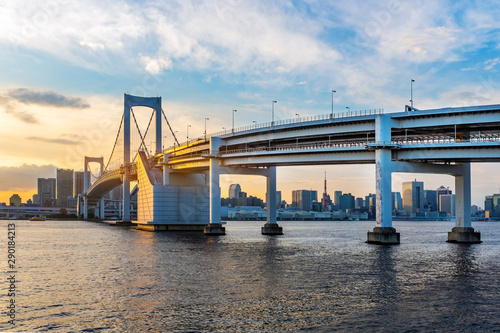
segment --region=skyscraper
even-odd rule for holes
[[[414,216],[418,213],[423,212],[425,200],[424,193],[424,186],[423,182],[419,182],[415,180],[411,182],[403,182],[402,186],[403,192],[403,207],[405,211],[409,214]]]
[[[402,199],[401,194],[400,192],[392,192],[392,211],[398,211],[403,209]]]
[[[80,172],[74,172],[74,182],[73,187],[74,191],[73,195],[74,197],[78,197],[79,194],[83,194],[84,190],[84,172],[82,171],[78,171]]]
[[[441,206],[440,201],[441,203],[440,196],[443,195],[452,194],[452,192],[450,189],[443,186],[441,186],[436,190],[437,192],[438,210],[439,211],[441,212],[444,211]]]
[[[342,195],[342,191],[334,191],[334,203],[337,207],[338,209],[340,206],[340,198]]]
[[[340,198],[340,205],[339,209],[342,211],[350,210],[354,209],[355,203],[355,197],[350,194],[352,193],[344,193]]]
[[[296,190],[292,191],[292,206],[296,207],[300,210],[307,211],[311,211],[312,209],[312,202],[317,200],[317,191],[301,190]]]
[[[56,178],[38,178],[37,183],[38,181],[38,203],[41,207],[45,207],[52,206],[56,197]]]
[[[228,197],[230,199],[235,199],[239,197],[239,193],[241,193],[241,186],[238,184],[232,184],[229,186],[229,190]]]
[[[68,207],[68,198],[73,198],[73,170],[69,169],[57,169],[57,189],[56,187],[57,205],[59,207]]]
[[[443,194],[439,196],[439,200],[440,212],[452,217],[455,216],[455,195],[451,194]]]

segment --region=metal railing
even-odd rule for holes
[[[273,122],[256,123],[254,124],[235,128],[234,131],[230,128],[225,130],[212,133],[206,135],[207,138],[214,137],[218,137],[230,135],[247,131],[267,128],[269,129],[284,125],[286,125],[325,120],[332,120],[342,118],[357,117],[362,116],[379,115],[384,113],[384,108],[379,108],[377,109],[356,110],[337,113],[332,113],[302,117],[290,118],[292,119],[277,120]],[[204,141],[205,135],[189,140],[189,144],[201,141]],[[181,146],[186,145],[188,141],[180,143]]]

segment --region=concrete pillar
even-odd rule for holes
[[[168,161],[170,154],[164,154],[163,169],[163,185],[169,185],[170,181],[169,183],[170,168],[168,166]]]
[[[129,99],[129,95],[125,94],[124,97],[124,122],[123,120],[124,128],[124,163],[125,173],[123,177],[123,207],[122,222],[131,222],[130,213],[130,180],[128,176],[128,169],[130,162],[130,126],[131,122],[130,115],[130,111],[131,105]]]
[[[154,106],[156,119],[156,125],[155,123],[156,131],[156,154],[158,154],[162,152],[162,114],[161,97],[156,97],[156,102],[155,100]]]
[[[225,235],[225,229],[220,222],[221,221],[220,204],[220,170],[219,159],[214,156],[219,153],[218,152],[222,139],[213,136],[210,140],[210,153],[212,156],[209,162],[209,180],[210,182],[209,187],[210,199],[209,197],[210,205],[210,222],[204,229],[204,235]]]
[[[83,204],[83,213],[84,219],[88,219],[88,199],[85,195],[84,197],[82,197],[84,201]]]
[[[271,166],[268,170],[268,175],[266,178],[266,183],[267,191],[266,195],[267,213],[267,222],[261,229],[262,234],[267,235],[282,235],[283,233],[282,227],[279,227],[276,221],[276,205],[277,207],[276,198],[276,166]]]
[[[105,213],[105,202],[104,197],[99,200],[99,217],[102,221],[104,219]]]
[[[471,225],[471,186],[470,163],[465,163],[460,166],[462,170],[461,175],[455,175],[455,213],[456,223],[454,228],[448,234],[448,242],[461,243],[481,243],[479,232],[475,232]]]
[[[400,244],[400,235],[392,225],[392,157],[390,148],[385,148],[391,141],[391,118],[380,114],[376,119],[375,124],[375,139],[378,146],[375,151],[376,173],[376,226],[373,231],[367,233],[367,243],[380,244]]]

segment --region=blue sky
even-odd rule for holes
[[[11,174],[28,174],[54,166],[82,169],[84,154],[109,156],[122,110],[123,93],[162,96],[164,108],[171,123],[184,138],[187,124],[191,124],[193,136],[203,133],[203,117],[211,117],[206,126],[209,133],[231,126],[231,110],[238,109],[235,119],[236,126],[269,121],[271,116],[271,101],[276,99],[276,119],[329,113],[331,108],[331,89],[337,90],[334,96],[335,111],[382,108],[387,112],[402,111],[410,98],[410,79],[414,78],[414,102],[418,109],[500,103],[498,76],[500,65],[500,5],[494,1],[284,1],[278,2],[231,0],[209,1],[96,1],[56,0],[46,1],[3,1],[0,10],[0,141],[1,201],[7,201],[6,193],[25,193],[26,200],[36,181],[25,182]],[[331,191],[339,189],[360,196],[374,191],[374,166],[278,168],[278,183],[286,200],[295,187],[321,189],[323,173],[327,169]],[[491,178],[497,165],[473,165],[473,203],[481,205],[485,195],[498,191],[500,180]],[[453,187],[453,177],[419,176],[429,189],[442,185]],[[251,194],[260,195],[264,192],[263,180],[242,179],[242,187]],[[414,175],[394,175],[394,190],[401,190],[401,181],[414,179]],[[240,179],[225,177],[223,185]]]

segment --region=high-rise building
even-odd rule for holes
[[[57,204],[58,207],[68,207],[68,198],[73,198],[73,170],[69,169],[57,169],[57,186],[56,190]]]
[[[239,197],[239,193],[241,193],[241,186],[238,184],[232,184],[229,186],[229,190],[228,197],[230,199],[234,199]]]
[[[334,191],[334,204],[338,207],[340,207],[340,199],[342,195],[342,191]]]
[[[38,194],[34,194],[32,200],[33,204],[35,205],[39,205],[39,201],[40,202]]]
[[[373,207],[377,206],[376,205],[376,194],[372,194],[370,192],[368,196],[365,196],[365,201],[364,203],[366,208]]]
[[[78,195],[83,194],[84,190],[84,174],[86,174],[82,171],[76,171],[78,172],[74,172],[74,178],[73,191],[74,189],[73,195],[74,197],[78,197]]]
[[[399,192],[392,192],[392,210],[393,212],[402,210],[403,208],[401,193]]]
[[[21,197],[17,194],[13,194],[10,198],[9,202],[10,206],[21,206],[21,201],[22,203]]]
[[[360,209],[364,207],[364,199],[360,197],[358,198],[356,198],[355,203],[355,207],[356,209]]]
[[[56,178],[38,178],[37,183],[38,181],[38,203],[41,207],[48,207],[53,206],[56,198]]]
[[[344,193],[340,198],[340,205],[339,209],[342,211],[350,210],[354,209],[355,203],[355,197],[350,194],[352,193]]]
[[[437,190],[424,190],[424,194],[426,199],[426,208],[431,212],[437,212],[438,210],[438,194]]]
[[[439,200],[440,212],[444,213],[448,216],[454,217],[455,215],[455,195],[451,194],[443,194],[439,196]]]
[[[450,189],[443,186],[441,186],[436,190],[437,192],[438,210],[439,211],[445,211],[441,208],[440,201],[440,196],[443,195],[452,194],[452,192]]]
[[[300,210],[307,211],[311,211],[312,209],[312,203],[313,201],[317,201],[317,191],[303,190],[295,190],[293,191],[292,192],[292,206],[296,207]]]
[[[406,212],[411,215],[415,215],[419,213],[423,212],[424,208],[425,199],[424,194],[424,186],[423,182],[419,182],[415,180],[411,182],[403,182],[402,186],[403,194],[403,207]]]
[[[489,196],[485,196],[485,200],[484,204],[485,208],[485,211],[492,211],[494,210],[493,201],[493,196],[491,195],[487,195]]]
[[[281,191],[276,191],[276,204],[277,208],[281,208],[281,202],[282,200]]]

